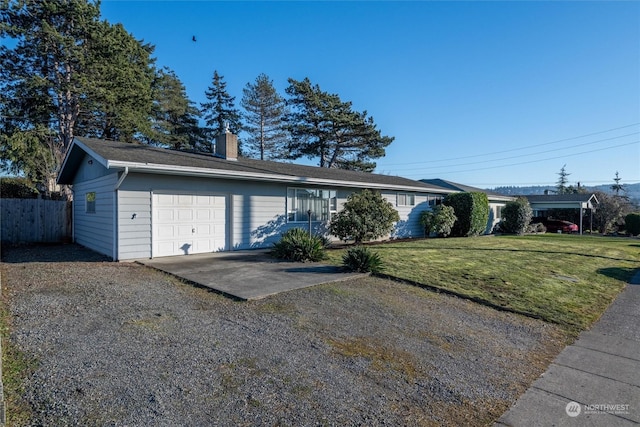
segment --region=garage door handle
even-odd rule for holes
[[[192,228],[192,233],[195,233],[195,228]]]

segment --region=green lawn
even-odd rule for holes
[[[494,306],[540,318],[561,325],[574,334],[588,327],[600,316],[640,266],[640,240],[585,236],[544,234],[527,236],[494,236],[470,238],[427,239],[375,245],[370,248],[379,253],[384,262],[386,275],[447,291]],[[328,252],[330,261],[340,265],[343,250],[333,250]]]

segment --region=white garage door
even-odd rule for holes
[[[213,252],[226,250],[226,196],[199,194],[153,194],[153,257]]]

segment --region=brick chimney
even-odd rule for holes
[[[214,156],[229,160],[237,160],[238,154],[238,143],[237,136],[233,134],[227,129],[224,133],[216,137],[215,145],[215,149]]]

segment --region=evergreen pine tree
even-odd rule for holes
[[[186,88],[173,71],[167,68],[158,71],[153,85],[154,93],[154,103],[151,128],[152,132],[147,142],[176,149],[189,149],[193,150],[204,142],[202,132],[198,125],[199,111],[187,97]]]
[[[557,192],[557,194],[566,194],[570,191],[567,185],[568,183],[568,176],[571,174],[566,172],[566,163],[561,169],[559,173],[557,173],[559,176],[556,186]]]
[[[81,114],[78,121],[78,135],[94,136],[99,138],[127,142],[137,141],[150,132],[150,124],[149,119],[153,106],[152,86],[155,76],[154,60],[151,56],[155,48],[151,45],[137,40],[120,24],[112,25],[105,21],[100,21],[96,26],[88,42],[88,53],[87,70],[82,74],[87,84],[83,96],[83,110],[92,114]]]
[[[7,2],[0,15],[0,37],[14,40],[11,48],[8,43],[0,45],[0,156],[5,170],[23,174],[34,181],[40,182],[45,191],[53,191],[58,169],[75,135],[91,136],[132,141],[149,130],[148,119],[152,105],[150,84],[153,77],[152,46],[142,44],[125,31],[121,25],[112,25],[100,19],[99,3],[89,0],[26,0]]]
[[[0,44],[0,105],[2,149],[2,160],[5,168],[13,172],[21,172],[30,179],[41,182],[45,190],[53,190],[57,170],[75,134],[75,127],[81,112],[82,94],[87,86],[83,74],[87,68],[89,39],[98,22],[99,10],[97,6],[83,0],[51,1],[27,0],[23,2],[7,2],[0,15],[0,37],[14,39],[15,45],[10,49],[8,44]]]
[[[211,86],[205,91],[205,95],[207,102],[201,103],[201,112],[206,124],[205,132],[210,144],[214,141],[217,136],[225,132],[228,126],[229,131],[234,134],[238,135],[242,128],[240,112],[234,106],[235,97],[230,96],[226,88],[226,83],[223,76],[219,75],[216,69],[213,75]],[[242,147],[238,146],[239,154]]]
[[[620,185],[621,178],[619,177],[619,173],[620,172],[616,171],[614,180],[614,184],[610,187],[614,192],[616,196],[620,196],[620,192],[623,191],[624,193],[624,187],[621,183]]]
[[[372,117],[368,117],[366,111],[362,112],[353,111],[351,102],[342,102],[338,95],[322,91],[318,85],[312,85],[307,77],[303,81],[289,80],[290,86],[285,90],[290,97],[287,101],[291,108],[286,117],[288,129],[292,136],[290,157],[296,159],[301,157],[318,158],[320,167],[349,169],[372,172],[377,164],[372,160],[384,156],[386,147],[393,141],[393,137],[383,136],[374,123]]]
[[[244,130],[249,134],[243,145],[244,154],[251,157],[256,157],[262,160],[269,159],[284,159],[288,157],[287,146],[287,137],[282,118],[285,113],[285,101],[277,92],[268,76],[260,73],[253,84],[249,82],[243,90],[242,106],[246,111],[244,115],[245,125]]]

